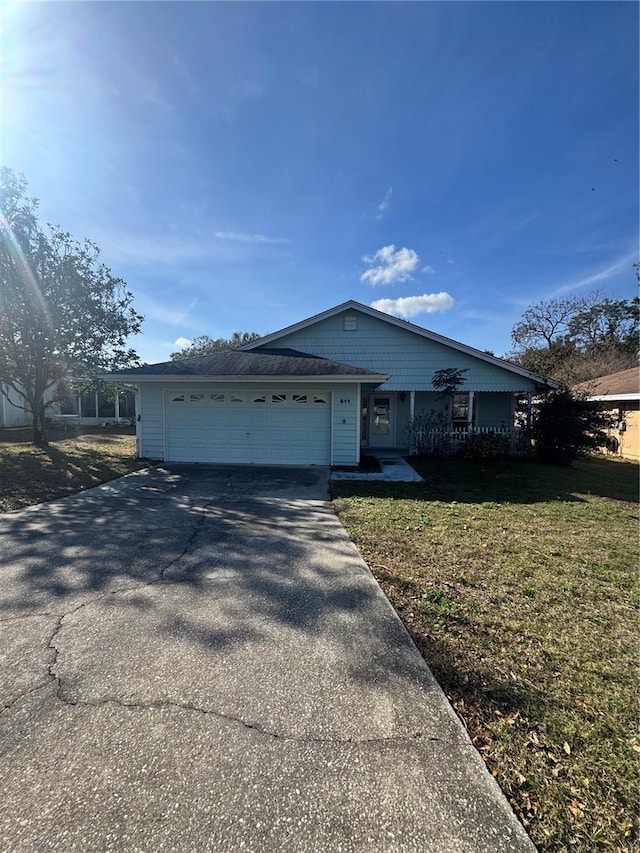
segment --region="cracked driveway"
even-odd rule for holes
[[[172,466],[138,473],[76,496],[0,517],[0,772],[0,850],[5,851],[330,851],[532,851],[532,847],[392,609],[327,502],[327,469]]]

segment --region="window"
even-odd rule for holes
[[[313,400],[314,404],[327,404],[328,400],[322,396],[316,395],[315,394]]]
[[[262,394],[264,395],[259,395],[252,398],[252,402],[255,403],[266,403],[266,395]]]
[[[58,406],[61,415],[78,415],[79,411],[78,406],[78,396],[73,393],[72,389],[67,386],[63,383],[60,383],[58,387]]]
[[[292,400],[294,404],[305,404],[308,402],[308,398],[306,394],[292,394]]]
[[[271,399],[272,403],[287,403],[287,394],[281,393],[275,393],[271,395]]]
[[[453,395],[452,412],[452,422],[454,427],[466,427],[468,423],[469,409],[469,397],[468,393],[456,393]]]
[[[171,397],[171,402],[173,403],[184,402],[185,400],[185,395],[183,394],[179,394]]]
[[[96,406],[96,396],[94,392],[83,395],[81,398],[81,417],[90,417],[94,418],[97,417]]]
[[[135,417],[135,393],[128,391],[119,393],[119,416],[122,418],[131,418]]]
[[[232,403],[244,403],[244,397],[237,394],[231,394],[230,401]]]
[[[115,418],[115,398],[110,398],[100,392],[97,396],[98,414],[98,418]]]
[[[210,397],[212,403],[224,403],[225,401],[225,395],[222,393],[213,393]]]
[[[192,391],[189,398],[191,403],[199,403],[204,401],[204,394],[200,393],[193,393]]]
[[[353,314],[345,314],[343,317],[343,327],[345,331],[352,331],[357,330],[357,315]]]

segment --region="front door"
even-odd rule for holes
[[[395,442],[393,413],[393,395],[377,394],[371,394],[368,401],[369,431],[369,446],[373,448],[380,447],[393,447]]]

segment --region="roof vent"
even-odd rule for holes
[[[344,325],[343,327],[345,331],[352,331],[357,330],[357,315],[353,314],[344,314],[343,321]]]

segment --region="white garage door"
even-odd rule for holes
[[[295,392],[271,389],[251,392],[243,390],[165,392],[167,457],[168,461],[285,464],[330,464],[331,418],[330,392],[305,390]]]

